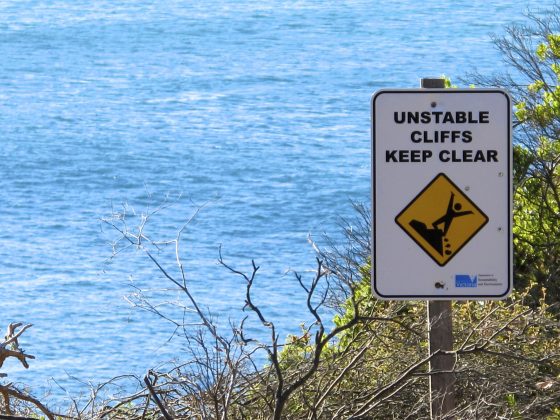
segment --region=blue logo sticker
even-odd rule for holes
[[[457,288],[470,287],[477,287],[478,276],[476,275],[472,276],[463,274],[456,274],[455,277],[455,285]]]

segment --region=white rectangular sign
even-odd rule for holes
[[[380,90],[372,96],[372,189],[373,231],[372,292],[381,299],[467,300],[504,299],[512,290],[512,176],[511,99],[505,91],[497,89],[412,89],[408,90]]]

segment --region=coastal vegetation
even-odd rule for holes
[[[266,305],[254,298],[259,279],[259,264],[254,260],[247,271],[232,266],[220,251],[219,260],[226,274],[237,278],[245,289],[243,321],[225,327],[200,305],[187,278],[181,256],[182,235],[189,226],[188,220],[171,240],[155,241],[146,234],[146,227],[158,213],[158,209],[137,218],[116,210],[102,222],[116,232],[114,252],[119,259],[124,248],[142,254],[152,265],[154,271],[165,278],[174,296],[179,295],[181,309],[197,317],[196,327],[181,316],[172,318],[139,290],[134,304],[173,326],[176,335],[185,341],[185,352],[171,368],[149,371],[144,378],[138,378],[138,392],[131,394],[117,393],[121,377],[93,388],[88,402],[75,401],[65,412],[56,412],[29,392],[5,381],[0,383],[0,413],[38,418],[115,419],[323,419],[430,418],[429,363],[436,354],[428,354],[426,308],[424,302],[389,302],[372,299],[370,287],[371,257],[371,215],[368,206],[356,204],[355,219],[342,221],[343,241],[310,241],[316,252],[315,273],[308,275],[293,273],[307,307],[297,334],[281,338],[274,320],[266,316]],[[454,358],[456,408],[446,418],[560,419],[560,150],[560,7],[545,15],[528,15],[528,24],[508,27],[506,35],[494,40],[512,70],[511,74],[491,76],[472,74],[466,80],[478,86],[504,87],[511,93],[515,106],[514,188],[514,291],[507,300],[454,302],[454,348],[448,354]],[[4,341],[0,342],[0,369],[6,358],[17,358],[26,369],[33,356],[23,351],[17,341],[30,325],[10,324]],[[162,257],[164,250],[172,253],[172,260]],[[262,333],[254,334],[255,325]]]

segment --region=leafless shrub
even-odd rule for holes
[[[19,388],[11,382],[6,384],[0,384],[0,395],[4,403],[0,407],[1,412],[11,415],[15,413],[22,413],[26,415],[34,415],[38,412],[42,413],[50,420],[54,420],[55,414],[48,409],[45,405],[26,391]],[[7,358],[12,358],[17,359],[26,369],[29,368],[28,359],[35,359],[35,356],[26,353],[20,346],[18,341],[22,334],[33,325],[30,324],[16,323],[9,323],[6,334],[2,342],[0,342],[0,368],[2,367]],[[8,376],[0,372],[0,378],[4,378]]]
[[[148,411],[172,418],[236,419],[405,418],[429,418],[428,363],[435,354],[427,354],[425,305],[420,302],[386,302],[373,300],[369,289],[370,217],[366,206],[357,206],[357,219],[343,221],[343,245],[327,241],[323,248],[312,242],[317,251],[316,271],[308,278],[294,272],[294,278],[300,286],[311,322],[300,326],[301,334],[280,338],[275,322],[268,318],[253,294],[260,268],[253,260],[248,272],[240,271],[225,260],[220,249],[218,260],[227,272],[238,277],[245,285],[244,319],[227,330],[219,329],[210,314],[201,311],[186,279],[179,251],[182,233],[189,224],[184,225],[173,240],[156,243],[142,234],[143,226],[130,230],[122,213],[104,221],[119,233],[119,239],[143,253],[159,272],[185,296],[181,308],[198,316],[196,323],[169,319],[145,298],[135,302],[151,312],[173,323],[186,343],[185,362],[166,371],[152,372],[153,386],[138,394],[135,414],[145,416]],[[558,331],[558,323],[548,307],[532,308],[523,304],[524,294],[519,294],[508,302],[472,302],[454,305],[454,315],[459,321],[455,349],[451,353],[456,359],[457,409],[452,415],[461,418],[510,415],[520,412],[528,418],[552,412],[557,395],[558,339],[551,331]],[[174,247],[175,276],[159,262],[154,250],[163,245]],[[252,318],[269,335],[267,340],[250,336],[244,324]],[[548,347],[542,334],[548,332],[555,343]],[[152,216],[147,214],[140,219],[144,224]],[[266,364],[262,365],[262,354],[266,355]]]
[[[104,222],[117,232],[119,242],[143,255],[168,282],[173,293],[179,291],[184,299],[172,303],[181,307],[181,313],[195,314],[198,319],[170,317],[161,305],[153,305],[139,289],[133,303],[173,325],[175,334],[184,340],[185,353],[178,355],[182,362],[148,371],[144,378],[120,377],[92,388],[89,400],[83,404],[75,400],[68,417],[78,419],[270,419],[328,419],[332,418],[373,419],[379,418],[418,419],[430,417],[430,396],[428,392],[429,362],[436,355],[427,352],[425,303],[419,302],[385,302],[372,299],[369,288],[369,256],[360,248],[369,246],[368,235],[356,227],[368,228],[367,210],[363,210],[357,217],[365,217],[361,224],[354,221],[344,229],[345,241],[354,242],[349,252],[341,246],[318,252],[315,272],[306,276],[294,273],[306,303],[308,323],[300,325],[300,333],[286,338],[280,336],[275,323],[265,315],[265,309],[254,297],[253,289],[258,286],[259,267],[253,260],[247,272],[239,270],[226,261],[220,249],[218,261],[228,274],[238,277],[245,286],[244,318],[228,328],[217,324],[211,314],[202,310],[187,280],[180,255],[181,235],[188,227],[188,221],[171,241],[155,242],[145,235],[145,224],[155,213],[140,216],[141,225],[131,229],[125,214],[114,214]],[[467,302],[454,305],[456,343],[453,350],[447,353],[455,358],[457,408],[447,418],[545,418],[558,408],[560,364],[559,360],[560,326],[552,308],[544,302],[537,308],[524,304],[529,295],[527,290],[504,302]],[[174,268],[162,264],[158,251],[170,246],[174,254]],[[245,324],[254,320],[265,333],[252,336]],[[137,392],[127,393],[131,382],[137,384]],[[340,305],[334,310],[328,307],[336,302]],[[122,246],[114,248],[117,255],[121,253]]]

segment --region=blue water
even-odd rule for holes
[[[157,240],[172,239],[176,230],[203,204],[207,204],[185,231],[182,252],[189,280],[198,299],[224,321],[240,319],[244,283],[217,264],[219,245],[228,264],[247,270],[253,257],[262,268],[255,289],[268,317],[277,321],[284,335],[309,318],[302,314],[303,297],[289,269],[306,272],[315,266],[307,235],[336,234],[338,217],[352,216],[350,201],[368,202],[370,186],[369,97],[381,87],[417,87],[419,78],[444,74],[456,78],[475,69],[487,73],[504,68],[488,34],[502,32],[505,23],[524,20],[519,13],[528,6],[548,7],[553,1],[488,0],[450,1],[236,1],[5,0],[0,3],[0,329],[15,320],[34,324],[21,340],[22,347],[37,357],[25,371],[11,360],[2,369],[11,380],[32,385],[42,392],[50,386],[55,397],[65,394],[50,378],[74,394],[85,388],[72,377],[95,383],[126,373],[141,374],[158,363],[181,355],[181,340],[166,342],[174,329],[156,317],[132,307],[123,297],[134,291],[132,285],[151,290],[152,299],[176,299],[175,294],[158,290],[169,286],[142,256],[127,251],[108,264],[114,233],[99,221],[114,209],[140,213],[169,201],[175,204],[154,217],[146,231]],[[160,257],[168,263],[173,255],[163,251]]]

